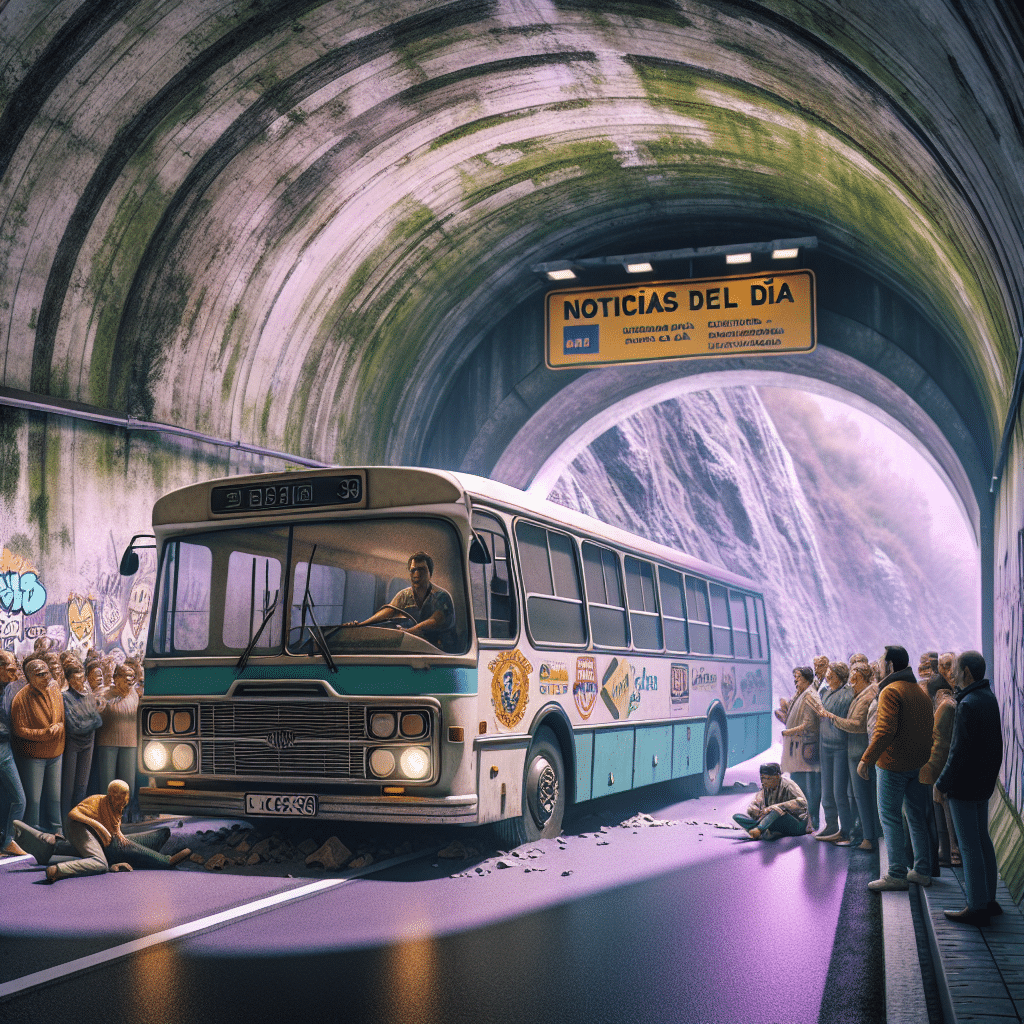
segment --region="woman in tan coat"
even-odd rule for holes
[[[820,763],[818,749],[819,719],[814,707],[821,705],[814,685],[814,672],[809,666],[800,666],[793,670],[795,696],[786,709],[785,727],[782,732],[782,755],[781,764],[783,772],[788,772],[806,796],[808,812],[813,832],[818,828],[821,788]]]

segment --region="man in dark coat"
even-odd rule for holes
[[[946,795],[961,852],[968,906],[960,911],[945,911],[946,917],[961,923],[984,925],[1002,910],[995,898],[998,873],[996,857],[988,828],[988,805],[997,781],[1003,752],[1000,716],[997,701],[985,676],[986,662],[978,651],[966,651],[958,658],[956,672],[956,709],[949,752],[945,766],[935,783],[937,789]]]

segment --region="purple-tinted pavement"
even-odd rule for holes
[[[679,1021],[818,1022],[851,853],[806,838],[769,844],[746,841],[722,826],[747,805],[757,766],[730,770],[721,796],[650,806],[650,795],[632,802],[675,825],[600,828],[602,823],[627,818],[637,806],[600,802],[572,822],[575,834],[523,848],[500,869],[494,856],[464,863],[421,858],[190,937],[175,939],[0,1002],[0,1020],[45,1019],[77,1003],[105,1021],[274,1019],[283,1012],[304,1018],[391,1021]],[[3,982],[229,908],[305,885],[307,880],[213,874],[200,870],[109,875],[46,886],[35,884],[41,869],[24,860],[0,863],[0,926]]]

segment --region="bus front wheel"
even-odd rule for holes
[[[721,789],[726,766],[726,751],[721,723],[715,718],[708,722],[705,734],[703,771],[701,778],[701,791],[703,795],[713,796],[719,793]]]
[[[495,827],[500,840],[512,846],[545,838],[551,838],[560,835],[566,802],[565,770],[560,747],[554,735],[549,729],[542,727],[536,734],[530,747],[525,763],[520,817],[507,819],[497,822]]]

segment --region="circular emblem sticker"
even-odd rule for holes
[[[486,666],[492,673],[491,691],[495,717],[498,723],[509,729],[515,729],[523,719],[529,699],[529,678],[533,667],[518,649],[510,652],[502,652]]]

